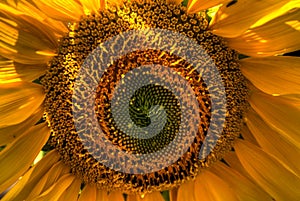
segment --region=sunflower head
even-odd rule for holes
[[[49,64],[48,70],[42,81],[47,95],[45,100],[46,118],[51,129],[51,145],[59,151],[63,159],[71,168],[72,172],[78,174],[88,183],[94,183],[100,188],[130,192],[145,193],[155,191],[159,191],[176,187],[187,180],[194,179],[199,172],[221,158],[225,152],[230,150],[234,139],[239,135],[243,114],[246,107],[247,89],[244,78],[240,71],[236,52],[228,48],[222,38],[215,35],[208,30],[208,22],[204,13],[188,14],[185,6],[160,1],[139,2],[135,1],[125,2],[121,6],[108,5],[107,9],[82,17],[80,21],[70,25],[68,35],[62,38],[58,53]]]
[[[285,0],[263,1],[190,0],[182,2],[178,0],[146,0],[114,1],[93,0],[59,1],[34,0],[28,1],[1,1],[0,12],[0,98],[0,133],[0,172],[6,172],[0,178],[0,193],[12,187],[2,200],[8,200],[92,200],[162,200],[161,191],[167,201],[234,200],[298,200],[300,186],[298,157],[299,149],[299,81],[299,59],[281,54],[300,49],[299,20],[300,14],[297,2]],[[38,156],[47,155],[38,162]]]

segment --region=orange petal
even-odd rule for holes
[[[202,201],[200,200],[207,201],[238,201],[237,195],[235,193],[228,182],[224,180],[215,174],[208,170],[205,170],[199,174],[196,179],[195,184],[194,192],[196,200],[197,201]]]
[[[52,200],[54,201],[59,199],[63,194],[68,187],[72,184],[76,177],[72,174],[68,174],[63,176],[54,184],[48,189],[40,195],[32,200],[33,201],[39,201]]]
[[[4,4],[0,4],[0,25],[1,29],[0,34],[1,35],[0,42],[0,53],[2,56],[20,63],[29,64],[38,64],[45,63],[51,58],[51,54],[54,55],[54,51],[57,49],[58,45],[57,39],[52,30],[36,19],[26,15]],[[48,52],[48,55],[42,55],[37,52]]]
[[[58,38],[63,36],[64,34],[68,32],[68,30],[66,24],[60,21],[55,20],[49,17],[43,12],[37,8],[35,4],[31,1],[23,0],[13,1],[15,0],[8,0],[7,3],[10,6],[14,8],[24,14],[32,17],[43,23],[46,26],[53,31]]]
[[[196,198],[194,194],[192,189],[195,189],[195,182],[193,181],[188,181],[180,185],[180,187],[178,189],[177,197],[177,201],[183,201],[187,200],[192,201],[196,201]]]
[[[96,13],[98,13],[99,10],[104,10],[105,8],[105,1],[95,0],[80,0],[81,5],[82,3],[83,9],[85,14]]]
[[[13,62],[15,61],[0,58],[0,83],[3,84],[15,82],[24,81],[28,81],[30,82],[35,80],[45,73],[46,69],[46,64],[36,65],[29,65]]]
[[[43,89],[41,85],[23,82],[18,82],[20,83],[6,84],[0,86],[0,111],[1,109],[0,118],[0,127],[8,126],[20,123],[25,120],[35,112],[40,106],[43,101],[44,97]]]
[[[21,175],[26,172],[44,145],[47,141],[50,134],[48,127],[44,124],[40,124],[31,128],[12,143],[8,145],[5,149],[0,152],[0,172],[3,172],[0,176],[0,192],[2,192],[18,180]]]
[[[41,194],[46,191],[62,177],[70,172],[70,168],[65,165],[64,165],[62,161],[59,161],[51,167],[51,168],[40,180],[31,191],[32,192],[28,195],[27,200],[31,200],[37,197]]]
[[[300,178],[288,170],[280,163],[273,157],[263,151],[257,147],[246,141],[238,141],[235,146],[235,149],[239,159],[247,171],[258,184],[276,200],[297,200],[300,196]]]
[[[211,171],[216,175],[221,178],[225,181],[228,182],[232,189],[236,194],[240,201],[271,201],[273,200],[271,196],[255,184],[234,169],[227,166],[223,163],[219,162],[212,166]]]
[[[58,201],[77,201],[78,195],[80,190],[81,180],[78,178],[76,178],[72,183],[65,191],[60,197]]]
[[[96,194],[97,188],[95,186],[88,184],[83,188],[83,189],[78,200],[79,201],[95,200],[96,200]]]
[[[231,1],[229,0],[190,0],[189,2],[188,0],[187,11],[189,13],[197,13],[197,12],[205,10],[221,4],[226,4]]]
[[[288,94],[296,94],[300,93],[300,58],[298,57],[274,56],[273,57],[255,58],[247,58],[240,61],[241,65],[241,69],[244,75],[258,88],[266,93],[271,94],[281,95]]]
[[[297,50],[300,48],[300,25],[299,21],[300,17],[300,9],[296,9],[290,12],[289,12],[284,15],[273,20],[261,26],[250,29],[244,33],[240,36],[235,38],[227,38],[228,46],[238,51],[243,54],[256,57],[261,56],[272,56],[277,54],[281,54]]]
[[[275,157],[283,163],[290,169],[300,175],[300,167],[299,158],[300,148],[298,148],[281,135],[268,126],[252,109],[246,115],[247,122],[246,120],[247,125],[263,150],[269,154]]]
[[[0,146],[6,145],[13,142],[15,140],[20,136],[24,134],[28,129],[32,127],[42,118],[44,110],[41,108],[38,109],[38,110],[34,112],[31,116],[24,121],[16,125],[0,128]]]
[[[48,171],[59,159],[59,155],[57,151],[50,151],[46,156],[42,158],[39,162],[25,173],[22,177],[3,198],[2,201],[10,201],[12,200],[17,201],[21,201],[25,200],[32,190],[40,180]]]
[[[239,0],[232,4],[233,5],[227,6],[230,4],[224,4],[219,10],[212,20],[211,23],[211,29],[214,33],[223,37],[236,37],[242,34],[249,28],[257,21],[264,16],[273,11],[276,11],[289,1],[287,0],[266,0],[262,1],[250,0]]]
[[[295,145],[296,147],[300,148],[300,126],[299,122],[300,116],[300,108],[295,106],[290,103],[290,100],[283,98],[279,96],[271,96],[258,91],[253,91],[250,97],[249,101],[252,107],[261,117],[272,129],[276,131],[280,134],[291,143]]]
[[[42,11],[48,16],[56,20],[67,22],[71,22],[78,21],[80,18],[84,13],[82,5],[81,5],[75,1],[55,0],[50,0],[52,1],[46,0],[33,0],[33,1],[41,11]]]

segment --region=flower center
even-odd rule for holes
[[[239,136],[243,112],[246,107],[247,90],[245,80],[240,71],[236,53],[227,47],[222,39],[208,31],[208,22],[203,14],[187,14],[185,7],[158,0],[146,3],[142,2],[130,1],[119,7],[109,5],[107,10],[85,16],[77,23],[70,25],[68,36],[62,38],[58,54],[50,63],[48,71],[42,80],[46,92],[45,113],[52,133],[50,143],[60,153],[63,160],[70,166],[73,173],[79,175],[87,183],[94,183],[99,188],[111,190],[121,190],[128,193],[144,193],[169,189],[177,186],[187,180],[195,178],[202,168],[206,168],[222,158],[225,152],[231,149],[234,139]],[[141,33],[137,30],[144,30],[142,37],[129,37],[128,33]],[[187,41],[191,41],[197,45],[190,45]],[[112,39],[113,43],[105,43]]]

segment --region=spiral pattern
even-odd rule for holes
[[[137,192],[142,193],[172,188],[187,180],[194,178],[201,168],[209,167],[215,161],[221,159],[224,153],[231,149],[233,141],[239,134],[243,112],[246,106],[247,89],[237,61],[236,53],[226,47],[222,39],[207,31],[207,22],[201,14],[186,15],[184,7],[171,4],[161,1],[154,1],[149,3],[127,2],[120,9],[112,6],[107,10],[85,17],[78,23],[71,26],[69,35],[62,39],[58,55],[50,62],[48,72],[42,80],[47,94],[45,103],[47,120],[51,129],[51,145],[57,149],[65,162],[70,165],[72,172],[81,176],[85,182],[97,184],[98,188],[119,189],[128,193]]]

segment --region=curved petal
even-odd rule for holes
[[[22,81],[28,81],[30,82],[35,80],[45,73],[46,69],[46,64],[34,65],[28,65],[15,62],[11,60],[3,59],[0,58],[0,83],[2,84],[15,82]]]
[[[242,73],[258,88],[266,93],[271,94],[281,95],[288,94],[300,94],[300,58],[298,57],[274,56],[275,57],[255,58],[247,58],[240,61]]]
[[[16,125],[0,128],[0,146],[6,145],[13,142],[15,140],[20,136],[24,134],[29,129],[32,127],[42,118],[44,111],[42,108],[39,108],[38,110],[34,112],[31,116],[24,121]]]
[[[121,191],[113,191],[115,192],[111,192],[108,196],[108,200],[106,201],[113,201],[111,200],[116,201],[124,201],[124,199],[123,195]]]
[[[66,166],[64,165],[62,161],[59,161],[51,167],[51,168],[40,180],[32,189],[30,193],[26,199],[29,200],[31,200],[37,197],[41,194],[46,191],[62,177],[70,172],[70,169]],[[78,196],[78,191],[77,194]]]
[[[190,0],[189,2],[188,0],[187,11],[189,13],[196,13],[200,11],[208,9],[221,4],[226,4],[231,1],[229,0]]]
[[[229,165],[229,167],[235,170],[245,177],[246,177],[250,180],[252,181],[252,178],[251,177],[246,171],[239,160],[236,154],[236,152],[232,151],[230,152],[228,152],[224,157],[225,162]]]
[[[58,201],[77,201],[78,195],[80,190],[81,180],[78,178],[76,178],[72,183],[65,191],[60,197]]]
[[[228,182],[231,187],[234,191],[239,199],[239,200],[244,201],[272,201],[273,199],[269,194],[264,191],[254,183],[252,182],[247,178],[242,175],[238,172],[231,168],[225,165],[224,163],[219,162],[212,166],[211,171],[216,175],[217,175],[225,181]]]
[[[300,21],[299,23],[300,15],[300,9],[296,9],[280,17],[276,18],[261,26],[250,29],[244,33],[240,36],[235,38],[230,38],[226,39],[228,46],[238,51],[243,54],[256,57],[261,56],[272,56],[277,54],[281,54],[297,50],[300,48]]]
[[[300,196],[300,178],[288,170],[280,163],[274,158],[263,151],[257,147],[246,141],[238,141],[235,146],[236,152],[239,159],[247,171],[260,186],[267,192],[276,200],[297,200]]]
[[[75,1],[55,0],[33,0],[33,1],[41,11],[42,11],[48,16],[59,21],[70,22],[78,21],[80,18],[84,13],[83,8],[80,4]]]
[[[44,145],[47,141],[50,134],[48,127],[44,124],[40,124],[31,128],[12,143],[6,147],[3,151],[0,152],[0,172],[2,173],[0,176],[0,192],[2,192],[18,180],[18,179],[30,166]]]
[[[277,10],[290,1],[288,0],[266,0],[262,1],[252,0],[239,0],[232,3],[229,7],[229,4],[224,4],[218,11],[216,15],[212,19],[210,28],[214,33],[223,37],[236,37],[242,34],[249,28],[257,21],[264,16],[272,12]]]
[[[290,100],[283,98],[279,96],[271,96],[258,91],[253,91],[250,97],[249,102],[253,108],[269,126],[280,134],[291,143],[295,145],[296,147],[300,148],[300,126],[299,122],[300,116],[300,108],[290,104]]]
[[[296,8],[300,8],[300,1],[296,0],[289,0],[287,3],[278,9],[274,11],[269,13],[260,19],[254,24],[250,27],[252,28],[260,26],[280,16],[285,14],[289,11]]]
[[[87,184],[83,189],[78,200],[79,201],[95,200],[96,200],[96,192],[97,190],[95,186]]]
[[[17,124],[25,120],[35,112],[40,106],[43,101],[44,97],[43,89],[41,85],[23,82],[18,82],[20,83],[6,84],[0,86],[0,111],[1,109],[0,118],[0,127],[8,126]]]
[[[96,13],[100,10],[104,10],[105,8],[105,2],[106,4],[105,0],[80,0],[81,5],[82,3],[83,9],[85,14]]]
[[[58,200],[63,194],[65,191],[72,183],[75,179],[76,178],[73,174],[70,174],[62,176],[55,184],[54,184],[48,189],[40,195],[32,200],[33,201],[46,201],[44,200],[54,201]]]
[[[248,125],[243,125],[242,129],[241,130],[241,134],[243,139],[248,141],[255,145],[259,146],[259,145],[255,138],[247,126]],[[245,122],[245,117],[244,120]]]
[[[61,37],[66,33],[68,32],[67,26],[63,22],[59,21],[53,19],[48,17],[45,13],[38,9],[35,4],[31,1],[23,0],[13,1],[15,0],[8,0],[7,3],[7,4],[26,15],[33,17],[33,18],[38,20],[54,32],[57,37]]]
[[[151,201],[155,200],[160,201],[164,201],[164,200],[160,192],[154,192],[152,193],[151,193],[143,195],[128,195],[127,199],[125,200],[128,201]]]
[[[191,189],[198,189],[195,186],[195,182],[193,181],[188,181],[180,185],[179,189],[178,187],[177,201],[185,201],[187,200],[192,201],[196,201],[196,197],[195,197],[194,193],[192,193]]]
[[[25,200],[32,190],[40,180],[48,171],[59,159],[59,155],[57,151],[51,151],[44,157],[34,166],[25,173],[22,177],[3,198],[2,201],[10,201],[12,200],[17,201],[21,201]]]
[[[54,52],[57,49],[58,45],[57,39],[53,32],[49,28],[39,21],[16,10],[4,4],[0,4],[0,46],[1,47],[0,52],[2,56],[20,63],[31,64],[37,64],[46,63],[51,57],[55,55]]]
[[[291,143],[280,134],[275,131],[271,128],[251,109],[246,116],[246,121],[247,125],[251,131],[253,136],[254,136],[264,151],[273,156],[286,165],[290,169],[300,175],[300,162],[299,164],[300,149]]]
[[[195,185],[194,192],[196,200],[197,201],[227,201],[238,201],[237,195],[235,193],[230,186],[229,183],[210,171],[206,170],[205,170],[198,175],[195,181]]]

